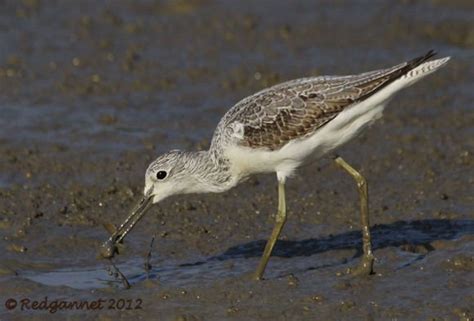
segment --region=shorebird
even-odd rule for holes
[[[429,59],[436,54],[432,50],[424,55],[392,67],[349,76],[323,76],[303,78],[285,82],[263,90],[238,102],[221,119],[214,133],[209,150],[193,152],[173,150],[160,156],[150,164],[145,173],[144,196],[126,219],[101,247],[102,257],[111,258],[117,253],[117,246],[143,216],[150,206],[172,195],[195,193],[217,193],[227,191],[253,174],[262,173],[276,173],[278,184],[278,208],[274,227],[254,275],[254,279],[261,279],[263,275],[274,246],[286,221],[285,182],[300,165],[313,161],[329,153],[335,153],[336,149],[358,135],[365,128],[381,117],[383,110],[395,93],[411,85],[445,65],[451,57],[434,60]],[[359,192],[363,258],[354,273],[373,273],[374,256],[371,247],[368,204],[368,186],[365,178],[339,155],[333,160],[355,180]]]

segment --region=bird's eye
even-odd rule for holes
[[[158,180],[162,180],[163,179],[167,176],[167,172],[165,171],[158,171],[156,175],[156,177]]]

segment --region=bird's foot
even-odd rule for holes
[[[253,282],[263,280],[263,277],[259,277],[255,272],[245,272],[239,277],[246,282]]]
[[[374,274],[373,268],[375,257],[371,254],[369,255],[363,255],[362,259],[358,266],[357,267],[348,269],[348,274],[355,276],[361,276],[370,275]]]

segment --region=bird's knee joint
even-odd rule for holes
[[[355,180],[357,181],[357,184],[359,188],[363,187],[367,185],[367,181],[366,180],[361,174],[357,173],[355,176]]]
[[[279,223],[284,223],[286,220],[286,214],[282,212],[278,212],[276,216],[276,222]]]
[[[276,218],[276,222],[281,224],[285,222],[286,221],[286,217],[281,217],[277,216]]]

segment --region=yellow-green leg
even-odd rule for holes
[[[366,179],[357,171],[339,156],[335,158],[336,165],[338,165],[352,176],[357,183],[360,199],[360,210],[362,230],[363,252],[364,254],[361,262],[358,267],[351,272],[354,274],[372,274],[373,272],[374,256],[372,252],[369,218],[368,201],[368,185]]]
[[[284,182],[279,180],[278,187],[278,194],[279,198],[278,205],[278,211],[276,217],[276,222],[274,228],[270,237],[265,247],[265,249],[257,269],[254,276],[255,280],[261,280],[275,244],[286,221],[286,210],[285,193],[285,189]]]

